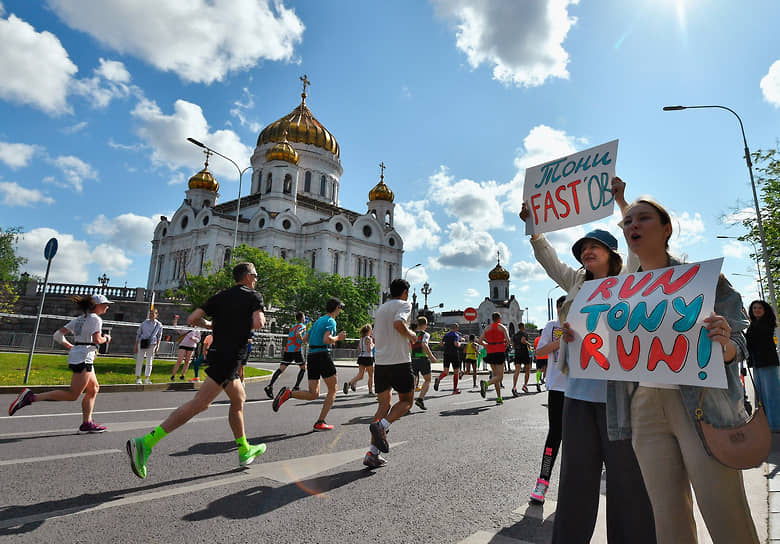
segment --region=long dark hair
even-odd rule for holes
[[[622,257],[618,254],[612,251],[609,251],[609,255],[608,268],[607,276],[613,276],[620,275],[623,266]],[[594,279],[593,273],[586,269],[586,274],[585,279],[590,280]]]
[[[70,299],[85,315],[94,309],[96,306],[93,302],[92,295],[74,295]]]
[[[751,323],[752,324],[762,321],[768,322],[772,331],[776,328],[776,317],[774,312],[770,305],[765,300],[754,300],[749,307],[748,313]],[[760,304],[764,310],[764,315],[760,318],[759,318],[753,314],[753,304]]]

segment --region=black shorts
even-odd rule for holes
[[[282,357],[283,361],[282,364],[292,364],[303,365],[305,362],[301,351],[293,351],[291,352],[284,352]]]
[[[477,359],[465,359],[465,365],[467,369],[470,366],[468,365],[472,365],[476,366],[477,364]]]
[[[321,378],[328,378],[336,375],[336,369],[332,359],[331,351],[327,351],[317,352],[308,354],[307,369],[307,374],[308,380],[318,380]]]
[[[427,357],[423,358],[416,358],[412,360],[412,369],[415,376],[418,374],[426,375],[431,373],[431,364],[429,359]]]
[[[489,364],[494,365],[499,365],[504,366],[506,359],[505,352],[498,352],[494,353],[489,353],[485,356],[484,360]]]
[[[71,369],[74,374],[84,372],[84,371],[89,372],[93,372],[93,364],[84,362],[83,363],[73,364],[69,364],[69,368]]]
[[[536,368],[539,369],[546,367],[548,363],[548,358],[543,358],[545,359],[535,359]]]
[[[224,389],[232,380],[240,379],[239,370],[246,353],[245,349],[233,354],[223,354],[223,352],[219,352],[212,348],[209,351],[206,357],[206,362],[208,366],[205,371],[206,375],[211,378]]]
[[[445,370],[447,370],[451,364],[453,370],[460,370],[461,362],[458,354],[456,353],[449,354],[444,352],[443,359],[443,365]]]
[[[182,350],[192,352],[195,350],[195,347],[181,346],[181,345],[177,348],[180,350]]]
[[[408,393],[412,393],[414,388],[414,375],[410,362],[390,365],[376,365],[374,377],[374,385],[376,393],[382,393],[391,388],[400,394]]]
[[[363,366],[370,367],[374,365],[374,358],[369,356],[366,356],[362,357],[358,357],[357,359],[357,363],[359,366]]]

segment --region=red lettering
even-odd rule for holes
[[[633,339],[631,352],[626,352],[622,335],[617,335],[617,351],[619,363],[623,369],[629,371],[635,368],[636,364],[637,364],[640,352],[640,342],[638,337],[634,335]]]
[[[648,371],[654,371],[658,363],[662,361],[666,363],[673,372],[679,372],[685,362],[688,350],[688,342],[685,336],[681,334],[677,336],[671,353],[667,355],[664,351],[659,337],[654,337],[651,343],[650,352],[648,360]]]
[[[635,286],[632,286],[635,277],[632,273],[625,279],[624,283],[619,292],[619,298],[624,299],[630,298],[632,296],[642,289],[652,277],[652,273],[648,272]]]
[[[564,218],[568,216],[570,212],[570,207],[568,203],[561,197],[560,193],[565,190],[566,186],[561,185],[556,191],[555,194],[557,200],[562,204],[563,204],[566,210],[565,213],[561,213],[559,217]]]
[[[643,292],[643,296],[646,296],[654,291],[660,286],[666,295],[672,294],[674,293],[683,287],[695,277],[699,270],[700,265],[696,264],[688,270],[672,283],[671,278],[674,272],[674,269],[666,270],[648,289]]]
[[[547,217],[547,213],[548,209],[552,209],[552,210],[557,220],[559,217],[557,211],[555,208],[551,193],[548,191],[545,197],[545,206],[544,210],[545,224],[548,220]]]
[[[601,337],[595,333],[590,333],[585,336],[582,343],[581,358],[581,368],[586,369],[589,364],[591,359],[594,359],[599,366],[608,371],[610,365],[607,359],[599,350],[603,345],[604,343]]]
[[[611,277],[605,279],[596,289],[587,300],[589,302],[595,298],[599,294],[601,294],[604,300],[609,300],[613,294],[609,291],[620,281],[615,277]]]
[[[581,180],[576,180],[566,185],[572,190],[574,208],[575,206],[575,211],[578,215],[580,213],[579,208],[577,193],[576,186],[581,183]]]
[[[541,192],[537,194],[531,196],[531,205],[534,216],[534,225],[538,225],[539,223],[538,215],[537,214],[537,210],[541,207],[535,203],[535,199],[536,199],[541,196]]]

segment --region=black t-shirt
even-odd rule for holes
[[[245,348],[252,329],[252,314],[258,310],[264,311],[264,300],[260,293],[242,285],[236,285],[214,295],[200,307],[206,314],[212,318],[213,326],[213,342],[211,346],[212,350],[227,353],[236,353]]]
[[[528,341],[528,334],[523,331],[518,331],[513,338],[513,343],[515,351],[515,356],[518,357],[528,358],[529,356],[528,347],[527,343],[523,343],[522,340]]]

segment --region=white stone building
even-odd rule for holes
[[[509,330],[510,336],[514,335],[519,323],[523,322],[524,312],[514,295],[509,295],[510,273],[500,265],[500,257],[496,266],[489,273],[489,296],[484,299],[477,308],[477,320],[483,327],[492,322],[492,313],[497,312],[501,314],[503,323]]]
[[[157,291],[177,288],[187,273],[200,275],[206,262],[211,261],[218,267],[230,262],[237,211],[240,207],[236,245],[247,244],[284,259],[300,258],[318,271],[354,277],[376,277],[384,292],[388,292],[390,280],[402,274],[403,239],[393,227],[394,195],[384,181],[384,164],[379,181],[368,193],[367,210],[362,213],[339,207],[339,195],[342,170],[339,145],[334,137],[312,114],[306,104],[306,80],[301,103],[292,112],[264,128],[260,133],[251,161],[251,181],[249,194],[235,200],[219,203],[219,183],[208,170],[208,154],[205,167],[190,179],[184,200],[171,219],[162,216],[154,232],[147,288]]]

